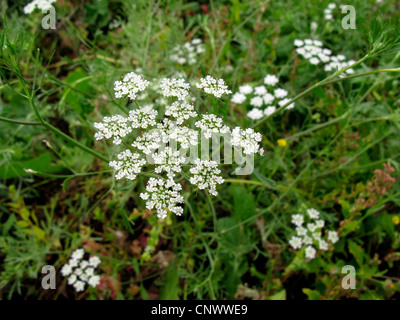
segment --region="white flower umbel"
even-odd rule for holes
[[[281,107],[290,102],[292,100],[288,98],[286,98],[282,100],[278,103],[280,107]],[[294,102],[292,103],[290,103],[285,109],[289,110],[294,108],[295,106]]]
[[[167,147],[163,150],[159,150],[159,152],[153,154],[152,157],[156,166],[154,171],[157,173],[162,173],[163,171],[167,173],[168,178],[172,178],[176,175],[174,174],[182,171],[182,166],[185,162],[186,158],[179,153],[181,152],[170,147]]]
[[[279,81],[278,77],[277,77],[274,75],[266,75],[264,79],[264,84],[265,84],[269,86],[275,86]]]
[[[172,105],[167,106],[166,109],[165,115],[175,118],[177,123],[179,125],[183,124],[185,120],[187,120],[191,117],[195,117],[198,115],[197,114],[194,110],[194,106],[184,101],[177,101],[172,103]]]
[[[242,93],[238,92],[236,92],[232,97],[231,101],[236,104],[242,104],[246,99],[246,95]]]
[[[156,118],[158,113],[157,111],[153,109],[151,105],[147,105],[147,106],[138,109],[132,110],[130,110],[128,118],[129,121],[131,121],[131,126],[134,128],[141,128],[145,129],[150,126],[155,126],[156,124]]]
[[[260,119],[264,117],[264,115],[263,111],[257,108],[254,108],[248,112],[247,115],[251,120],[256,120]]]
[[[204,78],[200,78],[200,83],[196,83],[196,87],[200,89],[201,89],[208,94],[214,95],[215,97],[220,98],[221,98],[223,94],[228,94],[232,93],[228,88],[228,87],[223,79],[216,79],[208,75]]]
[[[249,84],[243,85],[239,87],[239,92],[234,93],[231,100],[233,103],[242,104],[246,102],[253,107],[246,115],[252,120],[257,120],[270,115],[276,111],[277,106],[281,106],[290,101],[287,97],[288,95],[288,91],[282,88],[273,87],[280,81],[275,75],[267,75],[264,79],[264,84],[267,86],[261,85],[255,86],[254,88]],[[286,109],[290,109],[294,108],[295,104],[291,103]],[[301,43],[295,42],[299,45],[304,45],[303,41],[299,40]],[[264,110],[263,106],[266,106]]]
[[[192,152],[198,152],[198,146],[202,137],[209,139],[215,134],[230,134],[230,128],[223,123],[223,119],[213,114],[203,114],[197,119],[198,115],[192,103],[197,103],[200,111],[204,109],[194,97],[189,96],[190,85],[183,80],[184,75],[179,74],[176,78],[162,78],[160,86],[158,81],[153,82],[150,90],[162,92],[164,102],[160,103],[160,99],[154,99],[157,105],[141,107],[130,111],[128,118],[118,115],[104,118],[103,122],[94,124],[97,129],[96,139],[108,139],[114,136],[114,144],[121,144],[124,137],[124,146],[128,143],[127,133],[132,133],[131,144],[132,148],[118,151],[115,159],[109,163],[110,167],[114,168],[116,180],[124,178],[130,180],[138,179],[138,175],[147,167],[151,167],[149,171],[159,177],[148,180],[146,191],[139,196],[146,201],[146,207],[150,210],[155,210],[159,218],[165,218],[170,211],[180,216],[183,212],[184,198],[180,195],[181,185],[173,180],[184,179],[195,181],[200,188],[216,194],[215,186],[223,181],[219,170],[214,162],[201,162],[196,164],[192,162],[198,156],[193,156]],[[251,129],[241,131],[237,126],[236,133],[232,140],[235,145],[244,149],[245,153],[250,154],[258,152],[262,155],[264,151],[259,145],[262,136]],[[71,282],[75,284],[79,281],[97,283],[96,278],[92,279],[94,262],[79,264],[78,259],[70,259],[70,268],[76,268],[74,275],[78,278],[71,277]],[[222,79],[217,80],[207,75],[198,85],[203,90],[218,97],[230,92]],[[233,100],[238,102],[246,100],[246,92],[253,92],[253,88],[249,86],[241,86],[240,91]],[[264,86],[260,86],[255,90],[262,102],[268,93]],[[253,117],[258,119],[264,115],[263,110],[253,110]],[[165,107],[164,119],[156,120],[163,111],[158,112],[154,108]],[[71,272],[67,267],[63,271],[66,275]],[[119,84],[122,96],[122,88],[124,81]],[[186,46],[188,52],[192,50],[190,46]],[[81,289],[81,284],[77,283],[78,289]],[[190,149],[190,156],[189,160],[187,154]],[[147,94],[142,92],[140,96]]]
[[[269,116],[273,114],[276,110],[276,107],[274,106],[268,106],[265,110],[264,108],[264,112],[265,116]]]
[[[80,292],[84,291],[86,284],[93,287],[97,287],[100,282],[100,276],[94,274],[95,269],[100,265],[101,261],[97,256],[93,256],[88,259],[90,260],[83,260],[85,253],[84,249],[77,249],[72,253],[71,258],[68,263],[63,266],[61,270],[61,274],[65,277],[69,276],[68,277],[67,283],[75,288],[75,292]]]
[[[144,91],[150,82],[146,80],[140,75],[134,72],[130,72],[123,77],[122,81],[115,81],[114,85],[115,97],[118,98],[127,97],[131,100],[135,100],[138,93]]]
[[[195,185],[202,190],[207,190],[211,194],[215,196],[219,193],[216,190],[216,185],[224,183],[224,179],[220,176],[221,170],[218,169],[218,163],[215,161],[196,159],[195,162],[195,166],[190,169],[190,173],[193,175],[190,179],[190,183]]]
[[[142,199],[146,201],[146,208],[150,210],[156,209],[157,215],[160,219],[164,219],[169,211],[173,212],[177,215],[181,215],[183,212],[183,208],[177,205],[184,202],[184,198],[179,193],[182,189],[181,185],[176,183],[170,179],[162,179],[150,178],[147,184],[146,189],[147,193],[141,193],[140,196]]]
[[[302,245],[303,245],[303,241],[302,238],[294,236],[293,235],[289,242],[290,245],[296,250],[301,249]]]
[[[116,173],[115,178],[118,180],[124,178],[131,180],[135,180],[137,175],[142,171],[142,167],[146,164],[146,160],[142,159],[139,153],[133,153],[129,150],[125,150],[117,155],[117,161],[110,161],[109,166],[115,169]]]
[[[245,95],[249,94],[253,92],[253,89],[251,85],[244,85],[239,87],[239,92]]]
[[[304,41],[297,39],[293,42],[296,47],[297,54],[301,56],[312,64],[315,65],[323,64],[325,72],[334,72],[345,68],[355,63],[355,61],[351,60],[346,62],[346,57],[343,55],[333,56],[331,50],[327,48],[323,48],[323,43],[318,40],[305,39]],[[347,75],[353,74],[354,70],[350,68],[340,75],[340,77]]]
[[[34,0],[24,6],[23,10],[25,14],[31,14],[36,8],[42,11],[43,10],[45,10],[52,6],[52,4],[56,2],[56,0]]]
[[[305,251],[305,255],[307,259],[314,259],[316,255],[316,250],[312,246],[308,246]]]
[[[146,132],[144,132],[141,136],[137,137],[135,141],[132,143],[132,147],[133,147],[139,150],[145,154],[148,155],[152,153],[163,144],[162,136],[161,132],[158,128],[157,130],[153,130]]]
[[[119,145],[122,141],[121,139],[131,132],[132,130],[131,126],[128,125],[128,119],[120,115],[114,115],[110,117],[104,117],[102,122],[94,123],[94,127],[99,130],[95,134],[95,139],[97,140],[108,139],[114,136],[113,143]]]
[[[198,131],[189,128],[185,126],[181,126],[176,124],[175,122],[168,119],[164,119],[162,123],[158,125],[162,138],[162,143],[170,143],[172,140],[180,144],[183,149],[186,149],[192,146],[198,145],[199,141],[199,135]]]
[[[184,79],[166,78],[164,78],[161,82],[160,87],[162,94],[166,97],[175,97],[179,100],[183,100],[188,96],[189,92],[190,84],[186,83]]]
[[[254,154],[260,152],[260,147],[259,142],[261,142],[262,138],[261,134],[254,131],[253,129],[249,128],[244,130],[239,127],[237,127],[233,129],[232,134],[231,145],[234,146],[239,146],[243,148],[244,155],[245,154]]]
[[[307,215],[297,214],[292,215],[292,222],[295,226],[296,235],[291,237],[289,243],[294,250],[299,250],[306,246],[305,253],[305,257],[308,259],[314,259],[317,253],[316,248],[322,251],[327,251],[329,248],[329,243],[334,244],[339,240],[337,232],[333,231],[328,231],[326,236],[323,235],[323,229],[325,225],[325,221],[320,218],[320,212],[312,208],[306,210]]]
[[[223,125],[223,119],[216,116],[217,115],[211,114],[204,114],[201,119],[195,123],[195,126],[201,129],[203,134],[205,138],[210,139],[213,133],[219,133],[224,134],[230,132],[229,126]]]
[[[192,65],[197,62],[197,56],[204,52],[205,50],[202,44],[202,40],[198,38],[197,38],[190,41],[192,42],[187,42],[183,45],[178,45],[172,49],[172,51],[170,57],[171,60],[181,65],[186,64]]]

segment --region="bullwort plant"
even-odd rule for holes
[[[93,123],[96,129],[95,138],[99,140],[111,140],[114,145],[123,145],[124,149],[116,154],[116,159],[109,162],[109,166],[115,170],[115,176],[117,180],[124,179],[133,180],[146,173],[154,175],[148,179],[145,192],[141,193],[140,197],[146,202],[146,209],[157,211],[157,216],[161,219],[166,218],[169,211],[179,216],[184,213],[181,179],[185,179],[192,185],[214,196],[218,195],[217,186],[225,182],[218,162],[209,159],[209,155],[198,155],[198,149],[202,142],[212,140],[222,134],[226,139],[226,143],[234,147],[245,155],[263,154],[263,149],[260,145],[263,136],[250,128],[244,129],[237,127],[232,129],[224,123],[223,119],[212,113],[203,113],[200,117],[191,103],[190,94],[190,84],[183,79],[169,78],[162,79],[159,86],[159,91],[163,97],[171,99],[163,112],[152,105],[139,106],[136,100],[138,92],[143,92],[150,83],[138,74],[131,72],[124,76],[122,81],[116,81],[114,88],[116,98],[125,98],[135,101],[136,108],[129,111],[129,116],[116,115],[104,117],[102,122]],[[216,79],[208,75],[194,85],[207,94],[218,98],[231,93],[223,79]],[[154,167],[151,171],[148,166]]]

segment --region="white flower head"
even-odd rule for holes
[[[185,203],[183,199],[179,192],[182,188],[180,184],[175,183],[174,181],[170,179],[166,180],[161,178],[158,179],[154,178],[149,178],[146,188],[147,193],[141,193],[140,196],[142,199],[146,201],[146,208],[150,210],[155,209],[157,210],[157,215],[160,219],[164,219],[169,211],[173,212],[177,215],[181,215],[183,212],[183,208],[177,205]]]
[[[264,102],[263,98],[259,96],[257,96],[253,97],[250,101],[250,105],[256,107],[260,107],[262,106]]]
[[[190,85],[186,83],[184,79],[166,78],[165,78],[161,81],[160,88],[162,90],[162,94],[166,97],[175,97],[179,100],[185,100],[189,93]]]
[[[294,236],[293,235],[289,242],[290,245],[296,250],[298,250],[302,248],[303,243],[302,238]]]
[[[328,240],[332,243],[334,244],[335,243],[339,240],[338,233],[335,231],[328,231]]]
[[[100,284],[100,276],[94,275],[89,278],[88,283],[90,286],[95,288],[96,287]]]
[[[264,79],[264,84],[269,85],[267,86],[272,86],[276,85],[279,81],[279,79],[274,75],[266,75]]]
[[[153,109],[151,105],[148,105],[141,108],[133,110],[130,110],[129,114],[128,119],[131,123],[132,128],[141,128],[145,129],[150,126],[155,126],[156,124],[156,118],[158,113],[157,111]]]
[[[314,259],[316,255],[316,251],[312,246],[308,246],[305,251],[305,255],[307,259]]]
[[[190,179],[190,183],[196,185],[201,190],[205,189],[211,194],[215,196],[219,193],[216,190],[217,184],[222,184],[225,180],[220,176],[221,170],[218,169],[218,163],[215,161],[196,159],[195,162],[195,166],[190,169],[190,173],[193,175]]]
[[[317,210],[313,208],[310,209],[309,210],[308,208],[307,213],[311,219],[318,219],[320,214],[321,213]]]
[[[131,100],[135,100],[138,93],[144,91],[150,82],[146,80],[140,75],[133,72],[130,72],[123,77],[122,81],[115,81],[114,85],[115,97],[118,98],[127,97]]]
[[[197,114],[194,110],[194,106],[184,101],[177,101],[172,103],[172,105],[167,106],[166,109],[165,115],[172,117],[176,119],[177,124],[183,124],[184,121],[189,119],[191,117],[195,117],[198,115]]]
[[[260,147],[259,142],[261,142],[262,138],[261,134],[254,131],[253,129],[249,128],[244,130],[239,127],[237,127],[232,131],[232,135],[231,144],[233,146],[239,146],[243,148],[244,155],[245,154],[254,154],[259,152],[260,151]]]
[[[77,249],[72,253],[71,258],[75,260],[79,260],[83,258],[85,251],[84,253],[84,249]]]
[[[299,227],[303,225],[304,221],[304,219],[303,215],[299,214],[296,214],[292,216],[292,223]]]
[[[257,108],[254,108],[248,112],[247,115],[250,119],[255,120],[262,119],[260,118],[264,117],[264,115],[263,111]]]
[[[141,158],[140,154],[136,153],[132,153],[129,149],[122,152],[117,155],[118,160],[110,161],[109,166],[116,170],[115,178],[118,180],[124,178],[131,180],[135,180],[138,174],[142,171],[142,167],[146,164],[145,160]]]
[[[271,115],[276,111],[276,107],[274,106],[268,106],[265,110],[264,108],[264,113],[266,116],[270,116]]]
[[[95,268],[97,268],[100,263],[101,263],[101,259],[99,257],[95,256],[91,256],[89,259],[89,265]]]
[[[249,94],[253,92],[253,89],[251,85],[244,85],[239,87],[239,92],[245,95]]]
[[[229,133],[230,131],[229,127],[223,124],[223,119],[216,116],[217,115],[211,114],[203,114],[201,120],[197,121],[194,125],[202,130],[202,132],[203,136],[207,139],[211,138],[213,134],[222,134]]]
[[[238,92],[236,92],[232,97],[231,102],[235,103],[236,104],[242,104],[246,99],[246,95],[242,93]]]
[[[215,97],[220,98],[224,94],[228,94],[232,93],[228,88],[228,87],[223,79],[216,79],[208,75],[204,78],[200,78],[200,83],[196,83],[196,87],[200,89],[201,89],[208,94],[214,95]]]
[[[96,140],[108,139],[114,137],[113,143],[118,145],[123,141],[120,139],[124,137],[132,131],[132,128],[128,124],[128,119],[120,115],[114,115],[110,117],[104,117],[102,122],[94,123],[94,127],[99,130],[95,134]]]
[[[69,264],[65,264],[62,268],[61,271],[62,276],[65,276],[63,277],[70,275],[72,272],[72,268]]]

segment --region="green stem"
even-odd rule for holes
[[[42,123],[38,122],[23,121],[19,120],[9,119],[11,118],[0,117],[0,121],[8,122],[10,123],[24,125],[42,125]]]

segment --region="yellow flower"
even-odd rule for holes
[[[399,216],[394,216],[392,219],[393,224],[398,225],[400,223],[400,219]]]
[[[288,146],[287,145],[287,141],[284,139],[281,139],[277,140],[278,145],[282,147]]]

